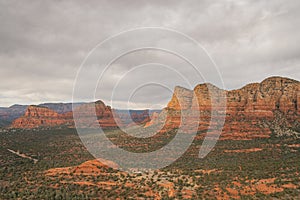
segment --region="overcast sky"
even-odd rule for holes
[[[55,1],[28,1],[0,0],[0,6],[0,106],[8,106],[14,104],[35,104],[45,102],[71,102],[74,82],[79,68],[81,64],[91,50],[102,41],[111,36],[130,29],[142,27],[163,27],[179,31],[197,40],[206,50],[218,66],[224,85],[214,78],[216,72],[209,70],[205,72],[209,78],[197,79],[182,60],[165,52],[149,50],[139,51],[121,58],[114,63],[99,83],[95,96],[111,105],[111,92],[122,79],[122,85],[114,94],[115,107],[125,108],[129,98],[131,108],[154,108],[163,107],[171,97],[174,86],[179,85],[187,87],[181,79],[180,74],[186,74],[186,78],[191,80],[189,88],[193,88],[197,83],[201,83],[206,80],[226,89],[237,89],[250,82],[259,82],[267,77],[278,75],[300,80],[300,0],[248,0],[166,1]],[[146,65],[140,70],[134,70],[128,73],[132,67],[152,62],[162,63],[176,69],[180,73],[170,73],[165,66],[154,65]],[[178,40],[177,47],[192,52],[192,47]],[[143,39],[139,37],[135,42],[131,39],[119,43],[122,47]],[[100,55],[109,57],[112,47],[107,47]],[[167,38],[160,43],[175,43]],[[83,92],[81,100],[90,99]],[[89,77],[85,77],[86,84],[95,84],[90,82]],[[97,69],[103,70],[104,66],[98,64]],[[208,62],[208,58],[203,58],[203,63]],[[91,76],[95,75],[91,70]]]

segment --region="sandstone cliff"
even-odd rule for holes
[[[154,112],[153,117],[149,117],[149,111],[145,111],[131,112],[129,115],[124,112],[116,111],[107,106],[101,101],[79,105],[75,108],[75,112],[80,114],[80,120],[77,125],[81,127],[95,127],[99,125],[105,128],[114,128],[120,126],[128,126],[131,117],[135,123],[145,124],[146,127],[160,123],[165,123],[162,132],[180,127],[181,122],[182,112],[190,116],[186,124],[193,126],[199,121],[197,129],[199,132],[214,134],[214,128],[222,126],[219,122],[221,118],[225,115],[225,122],[220,139],[250,139],[258,137],[270,137],[272,131],[282,135],[287,132],[292,133],[300,128],[300,96],[299,91],[300,85],[299,81],[280,77],[271,77],[259,83],[255,83],[249,84],[240,89],[228,91],[223,90],[211,84],[199,84],[192,91],[181,87],[176,87],[172,98],[165,109],[159,114]],[[74,127],[73,112],[59,113],[45,107],[39,106],[29,106],[23,116],[15,120],[10,127],[15,128],[27,128],[48,127],[61,126]],[[96,110],[96,119],[92,122],[89,120],[90,114]],[[193,118],[193,113],[196,109],[201,115]],[[64,110],[67,108],[62,106],[59,110]],[[277,122],[281,127],[273,123]]]
[[[69,126],[73,124],[72,116],[69,114],[59,114],[52,110],[48,108],[40,106],[36,106],[32,105],[33,106],[28,106],[28,107],[23,116],[19,118],[14,121],[13,122],[11,126],[13,128],[28,128],[26,129],[41,127],[52,127],[65,125]]]
[[[211,84],[199,84],[192,90],[179,87],[175,88],[173,97],[158,118],[156,123],[162,123],[166,120],[163,132],[180,126],[181,120],[181,112],[199,110],[200,114],[200,121],[198,130],[204,132],[208,130],[209,124],[211,127],[218,126],[218,124],[211,124],[212,110],[212,105],[214,105],[214,113],[222,110],[226,111],[225,123],[222,133],[222,139],[251,139],[257,137],[269,137],[273,129],[268,122],[272,122],[279,116],[274,113],[280,112],[286,121],[285,126],[293,130],[299,126],[300,114],[299,105],[300,107],[300,92],[299,94],[300,84],[298,81],[286,78],[278,77],[272,77],[266,79],[260,83],[255,83],[249,84],[240,89],[229,91],[222,90]],[[222,94],[226,99],[223,105],[221,102]],[[198,121],[191,117],[190,121]],[[215,114],[213,117],[219,116]],[[212,96],[216,97],[213,100]]]
[[[77,127],[84,128],[94,128],[99,127],[99,123],[102,128],[113,128],[125,125],[123,123],[117,115],[113,113],[113,111],[110,106],[106,106],[103,102],[99,100],[94,103],[90,103],[84,104],[78,107],[74,110],[75,116],[79,117],[78,118],[76,125]],[[93,113],[95,113],[95,116],[92,116]]]
[[[150,119],[149,114],[150,110],[132,111],[128,115],[128,112],[113,110],[110,106],[106,106],[103,101],[99,101],[92,103],[76,104],[74,112],[70,111],[70,105],[68,104],[65,105],[61,104],[43,104],[49,106],[51,106],[60,111],[61,112],[57,112],[47,107],[41,106],[28,106],[23,116],[20,117],[13,121],[10,127],[13,128],[22,128],[27,129],[43,127],[57,127],[61,126],[73,128],[75,127],[75,123],[73,119],[74,113],[79,116],[79,120],[77,120],[76,126],[82,128],[95,128],[99,126],[99,125],[103,128],[112,128],[128,126],[131,121],[129,118],[131,118],[135,123],[140,124],[147,123]],[[93,112],[97,115],[91,116]]]
[[[12,105],[14,106],[6,107],[1,107],[0,110],[0,128],[1,126],[5,127],[9,126],[14,120],[19,118],[24,115],[29,105]],[[37,106],[39,106],[48,108],[60,114],[66,113],[72,111],[73,106],[74,107],[77,107],[83,104],[84,103],[44,103]]]
[[[29,106],[23,116],[17,119],[12,123],[11,127],[14,128],[26,128],[26,129],[42,127],[53,127],[62,126],[73,127],[75,126],[73,118],[73,113],[72,111],[64,113],[58,113],[46,107],[38,106]],[[93,127],[97,127],[98,123],[103,127],[107,128],[114,127],[118,127],[113,117],[112,111],[110,107],[105,105],[102,101],[98,101],[94,103],[89,103],[80,105],[75,108],[75,112],[81,113],[82,118],[80,118],[80,122],[78,125],[82,128]],[[96,111],[96,119],[91,125],[89,118],[91,114]]]

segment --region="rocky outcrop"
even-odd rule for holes
[[[158,120],[159,114],[158,112],[154,112],[154,114],[153,112],[150,118],[151,120],[147,122],[146,122],[144,127],[148,127],[154,124],[156,124],[154,123]]]
[[[29,128],[44,127],[63,126],[74,127],[73,115],[79,114],[80,118],[75,125],[83,128],[100,126],[104,128],[113,128],[122,126],[126,126],[133,121],[136,124],[143,124],[147,127],[158,124],[164,123],[163,132],[180,127],[182,118],[182,114],[189,116],[185,128],[194,127],[196,122],[198,132],[204,133],[213,134],[217,127],[223,126],[221,137],[221,139],[250,139],[260,137],[270,137],[271,133],[280,130],[282,131],[276,135],[282,135],[288,130],[294,130],[289,133],[300,129],[300,96],[299,91],[300,85],[299,81],[280,77],[271,77],[259,83],[255,83],[249,84],[240,89],[228,91],[223,90],[211,84],[199,84],[192,90],[187,89],[180,87],[176,87],[172,98],[165,109],[159,114],[155,113],[150,117],[151,111],[122,111],[114,110],[107,106],[101,101],[79,105],[75,108],[74,112],[63,112],[70,108],[63,106],[57,106],[62,113],[55,112],[51,109],[40,106],[29,106],[23,116],[15,120],[11,126],[13,128]],[[275,124],[284,124],[284,129],[280,129]],[[221,118],[225,116],[225,122],[224,127]],[[199,115],[194,115],[195,111],[199,112]],[[95,116],[90,115],[95,111]]]
[[[96,101],[98,102],[84,104],[78,107],[74,110],[74,117],[77,117],[76,123],[76,127],[85,128],[95,128],[99,127],[99,125],[103,128],[114,128],[122,126],[124,126],[123,122],[122,122],[118,116],[113,113],[113,111],[110,106],[106,106],[103,101]]]
[[[161,123],[165,120],[165,125],[162,131],[166,131],[170,129],[179,128],[181,121],[181,112],[192,111],[198,110],[200,113],[199,131],[207,132],[210,124],[212,129],[208,131],[213,131],[213,127],[219,124],[211,124],[213,120],[210,118],[215,117],[222,116],[222,111],[226,111],[225,124],[222,133],[222,139],[250,139],[258,137],[269,137],[271,134],[271,127],[263,125],[265,121],[272,123],[277,116],[274,112],[280,112],[285,119],[287,128],[295,128],[299,123],[299,119],[300,93],[299,95],[300,84],[298,81],[286,78],[278,77],[271,77],[259,83],[255,83],[249,84],[242,88],[237,90],[227,91],[218,88],[211,84],[199,84],[192,90],[185,89],[180,87],[176,87],[173,96],[168,105],[161,114],[156,123]],[[199,119],[194,119],[190,117],[191,122]],[[222,98],[227,98],[222,104]],[[212,109],[214,113],[212,116]]]
[[[0,127],[6,127],[10,125],[14,120],[19,118],[24,115],[29,105],[12,105],[14,106],[6,107],[1,107],[0,110]],[[40,104],[37,106],[48,108],[60,114],[71,112],[73,107],[77,107],[83,104],[84,103],[43,103],[45,104]]]
[[[174,93],[172,98],[168,104],[167,106],[169,109],[180,110],[186,110],[190,108],[192,103],[193,97],[193,91],[182,87],[176,86],[174,90]]]
[[[25,128],[27,129],[43,127],[53,127],[64,126],[72,128],[76,126],[73,119],[73,112],[58,113],[48,108],[40,106],[29,106],[23,116],[17,119],[12,123],[11,128]],[[81,128],[91,128],[100,126],[104,128],[111,128],[118,127],[118,124],[116,123],[117,117],[114,117],[112,111],[110,107],[105,105],[102,101],[98,101],[94,103],[89,103],[83,104],[75,108],[75,112],[80,114],[80,118],[76,125]],[[92,113],[95,113],[95,119],[91,124],[91,117]],[[123,124],[120,121],[119,124]]]
[[[255,117],[264,117],[268,115],[273,118],[273,110],[279,110],[288,116],[293,118],[300,114],[298,109],[300,102],[298,101],[299,95],[299,82],[291,79],[279,77],[272,77],[265,80],[259,84],[250,84],[238,90],[229,91],[227,92],[228,104],[228,112],[232,112],[233,114],[239,111],[240,108],[244,112],[253,112],[261,114]]]
[[[39,106],[29,106],[23,116],[17,119],[12,123],[11,127],[14,128],[24,128],[31,129],[29,128],[47,127],[51,127],[60,126],[64,125],[69,126],[73,124],[72,116],[69,114],[59,114],[56,112],[48,108]]]
[[[94,160],[90,160],[83,163],[77,166],[67,167],[59,168],[55,168],[45,171],[45,174],[48,176],[55,176],[60,174],[61,175],[63,174],[68,175],[72,174],[73,175],[93,175],[93,177],[96,173],[97,175],[102,174],[106,172],[108,172],[108,170],[117,169],[119,166],[115,163],[112,161],[101,159],[98,159]]]
[[[10,127],[13,128],[23,128],[27,129],[43,127],[58,127],[62,126],[71,128],[75,128],[75,122],[76,120],[76,127],[85,128],[95,128],[99,127],[99,125],[103,128],[109,128],[124,127],[129,125],[133,121],[138,124],[144,124],[151,120],[148,114],[152,112],[148,110],[130,111],[123,111],[113,110],[110,106],[106,106],[103,101],[98,101],[94,103],[76,104],[74,111],[64,112],[70,109],[68,104],[67,106],[58,104],[43,104],[45,105],[54,107],[60,110],[61,114],[47,107],[41,106],[28,106],[23,116],[19,117],[18,119],[14,120]],[[74,121],[74,116],[79,118]]]

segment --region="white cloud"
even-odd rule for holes
[[[1,44],[0,53],[0,91],[1,95],[0,106],[6,106],[16,103],[38,103],[48,101],[70,101],[75,77],[81,63],[89,51],[100,42],[112,35],[128,29],[144,26],[162,26],[178,30],[191,36],[203,45],[212,56],[218,65],[222,74],[226,88],[231,89],[240,87],[247,83],[260,81],[269,76],[280,75],[300,80],[300,45],[300,16],[299,12],[300,2],[296,0],[284,1],[278,0],[270,1],[266,0],[256,1],[251,0],[239,1],[228,0],[224,1],[188,1],[182,2],[166,1],[162,2],[158,1],[67,1],[46,2],[34,1],[29,2],[11,0],[13,1],[0,1],[0,40]],[[143,60],[134,61],[130,56],[117,64],[110,73],[112,80],[107,80],[108,85],[97,96],[108,101],[111,88],[121,72],[128,70],[131,64],[142,63]],[[137,98],[135,104],[130,105],[136,108],[141,107],[149,104],[160,90],[153,89],[143,98]],[[164,79],[171,87],[182,84],[175,77],[170,76]],[[157,52],[148,52],[144,58],[158,58]],[[161,95],[161,102],[166,102],[170,98],[171,92],[166,95]],[[180,61],[170,58],[168,64],[181,65]],[[136,81],[125,83],[129,89],[135,87]],[[177,43],[183,49],[190,49],[186,44]],[[145,77],[137,77],[132,76],[132,80],[141,80]],[[126,101],[118,103],[125,106]],[[101,56],[107,56],[108,51]],[[187,69],[182,67],[182,72]]]

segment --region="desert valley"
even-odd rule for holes
[[[300,186],[300,84],[298,80],[281,77],[270,77],[259,83],[250,83],[239,89],[227,91],[208,83],[199,84],[192,90],[176,86],[172,98],[163,110],[120,110],[112,108],[100,100],[89,103],[46,103],[38,105],[16,105],[6,108],[0,108],[0,199],[299,199]],[[161,169],[128,172],[117,169],[118,164],[111,160],[101,162],[91,155],[78,136],[76,128],[93,130],[99,126],[104,130],[106,136],[121,148],[135,152],[155,151],[170,142],[180,128],[182,113],[189,116],[186,127],[195,127],[196,121],[197,134],[186,152],[172,164]],[[203,159],[198,154],[205,137],[215,136],[218,129],[222,131],[215,147]],[[134,138],[126,134],[123,130],[146,132],[159,125],[163,127],[150,138]],[[96,113],[96,120],[88,124],[86,119],[92,111]],[[73,117],[74,112],[80,113],[82,117],[76,124]],[[225,104],[219,104],[218,98],[223,94],[225,98]],[[196,109],[200,114],[196,120],[193,114]],[[216,117],[224,117],[224,124]],[[96,144],[101,148],[101,140]],[[191,134],[185,128],[186,134]],[[213,101],[215,106],[213,111]]]

